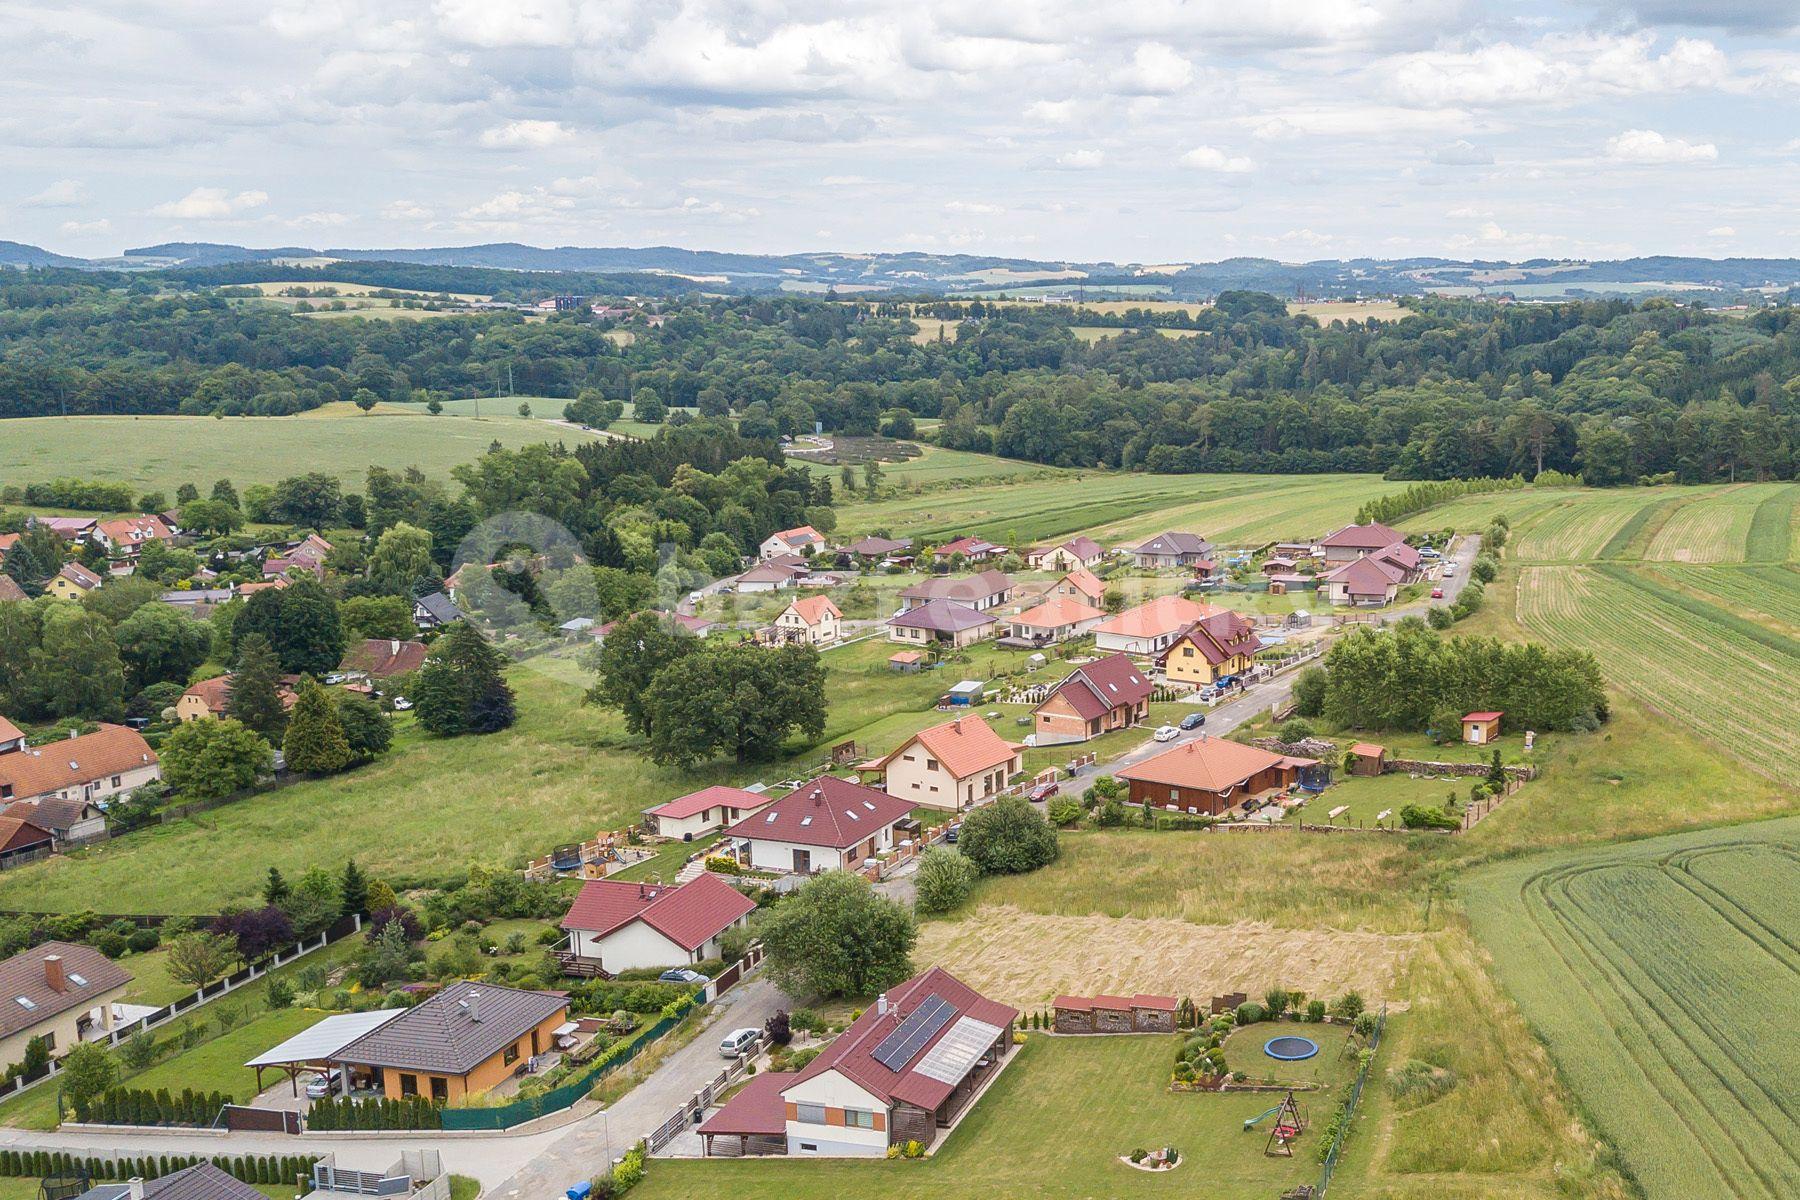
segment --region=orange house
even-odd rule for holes
[[[489,983],[459,981],[445,987],[437,995],[343,1047],[333,1056],[332,1063],[350,1068],[352,1074],[376,1079],[386,1099],[421,1096],[452,1104],[486,1093],[522,1070],[528,1058],[554,1049],[556,1030],[568,1022],[567,993],[519,990]]]

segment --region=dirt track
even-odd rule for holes
[[[1274,985],[1329,998],[1354,988],[1370,1002],[1387,999],[1392,1009],[1404,1008],[1398,981],[1411,951],[1423,935],[1283,929],[1249,921],[1228,925],[1199,925],[1179,920],[1039,915],[1004,906],[985,906],[962,920],[929,922],[922,927],[915,959],[920,965],[941,965],[989,996],[1024,1009],[1043,1007],[1059,993],[1160,993],[1199,998],[1239,990],[1257,997]]]

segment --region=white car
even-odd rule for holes
[[[761,1030],[754,1028],[740,1028],[726,1035],[722,1040],[719,1047],[721,1056],[730,1059],[739,1058],[755,1047],[761,1035]]]
[[[342,1079],[342,1070],[334,1069],[326,1073],[313,1075],[305,1087],[305,1094],[310,1099],[322,1099],[334,1095],[341,1089]]]
[[[1448,576],[1456,574],[1456,564],[1453,562],[1446,562],[1443,566],[1442,571],[1443,575]]]
[[[1156,742],[1166,742],[1174,740],[1180,736],[1180,730],[1174,726],[1165,725],[1160,727],[1154,732],[1153,737]]]

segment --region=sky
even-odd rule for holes
[[[83,0],[0,0],[0,237],[85,256],[178,239],[264,246],[421,247],[503,241],[582,246],[666,245],[760,253],[926,251],[1148,264],[1253,255],[1290,260],[1357,257],[1607,258],[1646,254],[1800,257],[1800,0],[1626,0],[1502,4],[1463,0],[956,0]]]

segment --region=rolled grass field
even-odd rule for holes
[[[1772,1200],[1800,1193],[1800,989],[1799,895],[1793,885],[1800,866],[1800,819],[1788,818],[1757,825],[1652,839],[1624,846],[1530,858],[1473,874],[1464,886],[1475,931],[1493,956],[1497,971],[1585,1104],[1586,1114],[1609,1137],[1650,1200]]]

